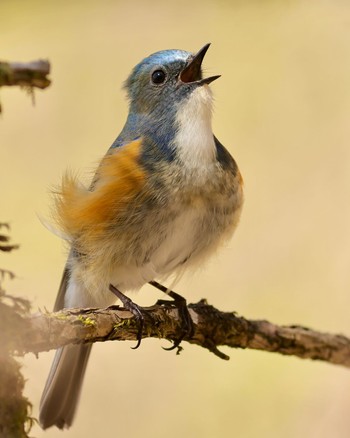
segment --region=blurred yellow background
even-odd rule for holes
[[[223,74],[212,86],[216,98],[213,131],[238,161],[245,180],[246,201],[241,223],[232,241],[203,270],[192,277],[185,277],[175,288],[192,302],[204,297],[221,310],[235,310],[249,318],[265,318],[280,324],[298,323],[322,330],[350,334],[350,147],[350,5],[342,0],[276,1],[183,1],[63,1],[1,0],[0,59],[22,62],[47,57],[52,65],[52,87],[36,94],[35,108],[22,90],[1,88],[0,151],[1,221],[11,222],[13,239],[21,245],[20,251],[0,257],[0,267],[14,270],[19,278],[5,284],[8,291],[31,298],[34,310],[52,307],[67,253],[62,242],[43,227],[37,216],[48,217],[51,187],[57,184],[67,166],[87,177],[120,131],[127,115],[127,104],[121,85],[134,65],[151,52],[173,47],[195,52],[207,42],[213,43],[203,63],[207,74]],[[131,343],[108,343],[94,347],[76,420],[64,437],[195,437],[344,438],[350,436],[350,372],[340,367],[260,352],[223,349],[232,359],[226,363],[203,349],[185,344],[181,356],[161,350],[166,341],[146,340],[138,351],[130,350]],[[34,416],[38,414],[39,400],[54,352],[24,358],[23,372],[27,380],[26,393],[34,405]],[[152,304],[160,294],[147,288],[134,298],[140,304]],[[37,438],[63,437],[55,428],[44,432],[36,425],[31,434]]]

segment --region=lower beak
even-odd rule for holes
[[[199,85],[208,84],[212,82],[220,77],[220,75],[213,76],[206,78],[202,78],[201,66],[205,55],[211,43],[208,43],[198,51],[183,70],[180,75],[180,80],[184,83],[191,83],[195,82]]]

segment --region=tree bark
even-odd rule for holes
[[[264,320],[249,320],[239,316],[232,312],[222,312],[203,301],[188,306],[195,328],[193,338],[184,337],[184,341],[204,347],[223,359],[230,359],[227,355],[218,350],[218,346],[228,346],[234,348],[247,348],[296,356],[303,359],[319,360],[343,366],[350,367],[350,339],[344,336],[319,332],[300,326],[279,326]],[[117,306],[104,309],[69,309],[54,313],[41,313],[26,317],[19,333],[16,344],[16,351],[21,354],[29,352],[37,353],[73,343],[102,342],[110,340],[136,340],[139,326],[137,319],[128,311]],[[157,305],[143,309],[144,321],[142,338],[153,337],[171,340],[179,339],[183,334],[181,320],[177,309],[170,305]]]

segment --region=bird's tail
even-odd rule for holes
[[[54,425],[61,429],[70,427],[74,417],[79,398],[89,356],[92,348],[92,344],[86,344],[82,345],[68,345],[57,350],[47,381],[41,398],[39,420],[43,430]]]

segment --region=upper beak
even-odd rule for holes
[[[185,83],[195,82],[200,85],[204,84],[208,84],[212,82],[220,77],[220,75],[212,76],[207,78],[201,79],[201,68],[202,62],[207,51],[211,43],[208,43],[197,52],[180,74],[180,80]]]

